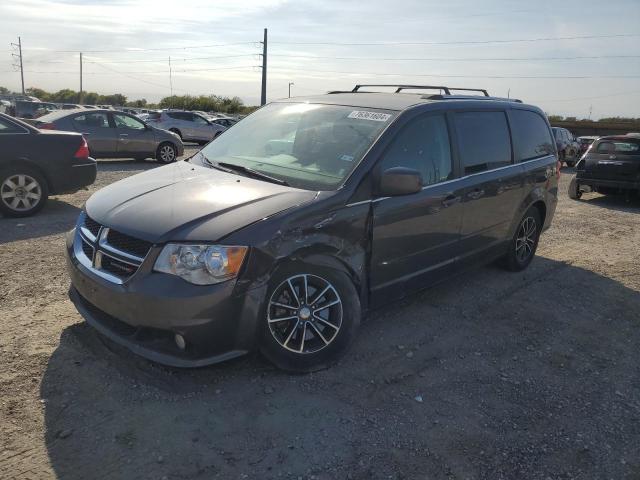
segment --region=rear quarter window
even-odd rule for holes
[[[73,122],[76,127],[85,128],[109,128],[108,117],[106,113],[100,112],[93,112],[76,116],[73,118]]]
[[[512,131],[516,153],[516,161],[521,162],[553,154],[554,152],[553,140],[546,122],[541,115],[535,112],[524,110],[512,110],[510,114],[512,122]]]

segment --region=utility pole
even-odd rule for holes
[[[169,55],[169,70],[170,88],[170,97],[173,97],[173,92],[172,75],[172,69],[171,62],[171,58]]]
[[[267,28],[264,28],[263,50],[262,59],[263,60],[262,65],[262,74],[261,97],[261,105],[266,105],[266,93],[267,85],[266,87],[267,75]]]
[[[12,43],[11,45],[18,48],[19,53],[18,55],[14,54],[11,55],[19,59],[19,66],[21,74],[21,86],[22,94],[25,95],[24,79],[23,60],[21,42],[21,37],[18,37],[18,44]]]
[[[292,83],[294,82],[289,82],[288,85],[288,98],[292,97],[291,96],[291,86],[296,84]]]
[[[79,52],[80,80],[79,100],[78,101],[81,106],[83,102],[83,56],[82,52]]]

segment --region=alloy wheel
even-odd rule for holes
[[[516,253],[516,257],[521,264],[526,261],[533,253],[535,245],[537,229],[536,220],[532,217],[526,217],[521,223],[519,227],[515,245]]]
[[[325,279],[315,275],[307,274],[302,274],[287,278],[274,290],[269,301],[267,313],[267,320],[270,331],[274,339],[285,349],[300,354],[316,353],[330,345],[334,340],[341,328],[343,312],[342,301],[335,287]]]
[[[23,174],[15,174],[5,179],[0,188],[0,196],[4,204],[12,210],[18,212],[25,212],[34,208],[40,201],[42,197],[42,188],[38,181],[29,175]]]
[[[163,163],[170,163],[174,161],[175,159],[175,151],[173,147],[169,145],[165,145],[161,147],[160,152],[160,157]]]

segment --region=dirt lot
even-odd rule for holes
[[[258,355],[200,370],[175,370],[152,364],[102,339],[82,321],[66,297],[68,282],[63,255],[63,233],[71,228],[83,202],[98,188],[157,164],[115,161],[101,163],[97,183],[88,191],[54,198],[39,216],[22,220],[0,219],[0,478],[41,479],[209,479],[273,478],[334,479],[639,479],[640,471],[640,202],[589,194],[577,203],[566,198],[567,174],[562,177],[561,199],[553,226],[543,237],[536,259],[527,271],[513,275],[490,265],[369,315],[350,354],[338,365],[324,372],[296,377],[277,371]]]

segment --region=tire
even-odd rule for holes
[[[343,271],[300,263],[296,263],[279,268],[271,279],[259,319],[259,347],[264,356],[279,368],[286,371],[302,373],[315,371],[326,368],[337,361],[348,349],[356,335],[360,322],[361,308],[358,294],[350,278]],[[303,298],[305,281],[307,286],[307,299]]]
[[[571,179],[568,189],[568,194],[570,198],[574,200],[578,200],[580,199],[582,195],[582,191],[580,191],[578,183],[575,176]]]
[[[174,129],[169,129],[170,132],[177,134],[180,138],[182,141],[183,139],[182,135],[180,131],[180,130],[173,128]]]
[[[528,266],[534,257],[537,248],[542,226],[542,220],[539,210],[535,207],[530,207],[519,222],[513,237],[509,244],[509,249],[503,260],[503,264],[506,269],[512,271],[522,271]]]
[[[17,166],[7,168],[0,171],[0,211],[5,215],[11,217],[25,217],[35,214],[43,208],[47,200],[49,191],[47,183],[44,177],[36,170],[27,166]]]
[[[156,153],[156,160],[161,163],[168,164],[176,161],[177,157],[177,148],[172,143],[166,142],[162,142],[158,147]]]

